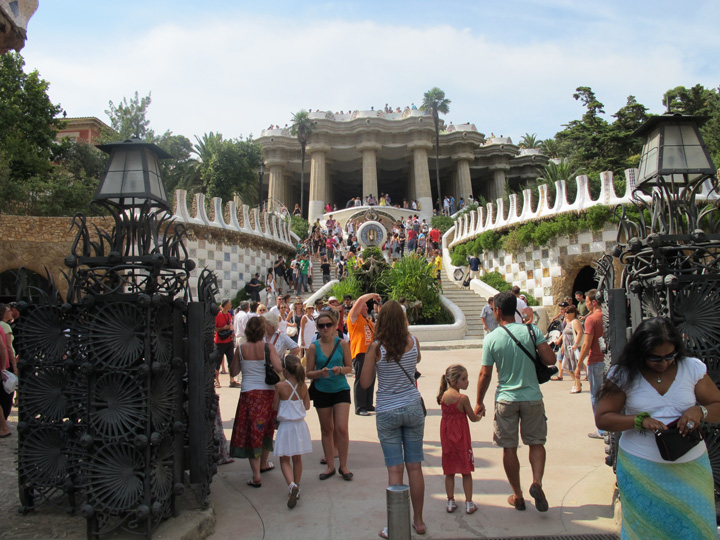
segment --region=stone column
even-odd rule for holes
[[[458,203],[461,196],[466,202],[472,193],[471,177],[470,170],[470,160],[463,158],[458,158],[457,163],[458,191],[456,194],[456,200]]]
[[[431,186],[427,152],[432,146],[429,142],[421,141],[408,144],[408,149],[413,150],[413,165],[414,187],[411,191],[415,193],[417,200],[422,207],[418,214],[420,219],[425,219],[429,225],[432,218],[433,212],[433,207]]]
[[[285,204],[287,207],[287,203],[284,198],[284,188],[283,184],[284,180],[284,173],[283,166],[279,164],[270,162],[272,163],[267,163],[270,169],[268,191],[268,198],[270,201],[270,207],[272,210],[276,210],[276,205],[281,204]]]
[[[310,184],[308,214],[308,220],[311,224],[323,215],[325,202],[326,188],[326,153],[331,148],[323,146],[308,147],[308,150],[311,154]]]
[[[489,188],[489,196],[488,200],[493,202],[497,199],[502,197],[504,194],[506,177],[506,173],[504,169],[497,169],[493,171],[493,181]]]
[[[379,197],[377,175],[377,152],[381,147],[379,144],[366,142],[358,145],[358,150],[362,152],[363,160],[363,169],[362,194],[363,202],[371,193],[379,202]]]

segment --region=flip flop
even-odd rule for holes
[[[259,488],[262,486],[262,482],[255,482],[251,479],[252,480],[247,481],[247,485],[255,488]]]
[[[388,531],[388,527],[384,527],[379,533],[379,537],[386,539],[389,539]]]
[[[264,473],[272,470],[276,467],[275,466],[272,462],[268,461],[268,467],[260,469],[260,473]]]
[[[554,376],[549,379],[552,381],[562,381],[563,379],[563,377]]]
[[[516,510],[524,511],[526,508],[524,498],[520,497],[516,497],[514,494],[509,496],[507,500],[510,505],[515,507]]]
[[[424,535],[426,532],[426,527],[423,525],[422,529],[418,528],[413,522],[412,527],[416,532],[419,535]]]
[[[574,388],[571,389],[570,393],[573,394],[578,394],[582,392],[582,390],[583,389],[574,387]]]

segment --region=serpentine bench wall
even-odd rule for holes
[[[237,198],[224,204],[219,197],[211,198],[208,205],[204,194],[196,193],[189,207],[186,190],[176,190],[175,196],[174,219],[184,223],[189,231],[186,246],[191,257],[196,260],[197,266],[192,273],[193,296],[197,298],[196,279],[204,267],[216,273],[219,289],[218,298],[232,297],[249,282],[255,272],[260,273],[263,283],[268,269],[272,267],[278,255],[288,256],[294,253],[299,239],[290,229],[290,224],[273,213],[262,212],[243,203]]]
[[[506,252],[502,249],[485,252],[481,257],[484,272],[498,271],[509,283],[519,286],[537,298],[543,306],[556,306],[564,296],[572,296],[572,286],[578,271],[585,266],[593,266],[603,253],[613,248],[617,242],[617,227],[609,223],[601,231],[582,231],[570,236],[559,237],[542,246],[530,245],[517,254]],[[638,173],[638,169],[626,169],[626,190],[623,196],[616,195],[613,185],[613,172],[601,172],[601,191],[599,197],[593,201],[589,191],[588,177],[584,175],[576,177],[577,191],[575,201],[568,203],[565,180],[556,181],[556,197],[552,208],[548,202],[548,192],[546,184],[537,187],[537,204],[533,202],[532,189],[523,190],[522,207],[516,194],[509,195],[509,210],[505,211],[505,201],[501,199],[464,215],[445,234],[442,240],[444,266],[450,279],[454,279],[453,274],[457,267],[451,264],[450,252],[454,247],[471,240],[488,230],[496,230],[500,233],[512,226],[535,220],[540,220],[571,212],[578,213],[597,205],[614,206],[631,203]],[[697,197],[702,200],[718,200],[718,194],[712,190],[711,184],[707,181]]]

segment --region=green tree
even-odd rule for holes
[[[540,142],[540,148],[542,153],[547,156],[551,158],[559,158],[561,150],[560,146],[557,141],[553,138],[549,138],[544,140]]]
[[[219,197],[224,201],[232,200],[236,194],[245,201],[254,199],[257,195],[257,171],[262,161],[262,151],[259,144],[250,137],[244,140],[236,139],[221,141],[216,147],[208,168],[208,197]]]
[[[438,211],[442,211],[442,200],[440,180],[439,163],[439,113],[447,114],[449,111],[450,100],[445,98],[445,92],[438,87],[434,87],[424,94],[422,106],[420,108],[431,113],[434,123],[436,139],[435,144],[436,151],[435,164],[436,179],[438,203]]]
[[[530,134],[526,132],[521,138],[519,142],[519,147],[526,149],[532,149],[541,148],[543,141],[537,138],[537,133]]]
[[[110,120],[110,125],[118,134],[120,140],[125,140],[133,137],[137,137],[145,141],[154,142],[154,131],[149,127],[150,123],[146,116],[149,107],[151,103],[151,93],[141,99],[136,91],[133,98],[128,101],[126,97],[117,106],[111,101],[109,101],[109,108],[105,112]]]
[[[300,195],[300,208],[301,214],[304,214],[304,179],[306,148],[310,137],[316,125],[316,123],[309,118],[309,113],[303,109],[292,115],[291,122],[291,134],[296,137],[301,147],[301,172]]]
[[[36,185],[39,180],[47,180],[51,170],[51,161],[56,144],[56,135],[63,121],[57,117],[63,109],[59,106],[52,103],[47,95],[48,83],[42,79],[36,70],[26,74],[23,69],[25,64],[23,57],[19,54],[13,52],[0,56],[0,198],[3,212],[24,211],[32,188],[30,184]]]
[[[720,163],[720,89],[708,89],[697,83],[692,89],[679,86],[666,92],[663,97],[664,103],[669,104],[670,112],[690,115],[707,116],[707,122],[700,128],[700,132],[711,154],[716,166]]]

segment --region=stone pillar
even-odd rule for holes
[[[326,189],[326,152],[330,149],[323,147],[315,147],[311,149],[308,146],[308,150],[311,154],[310,184],[308,214],[308,220],[310,224],[314,223],[316,219],[321,218],[324,212]]]
[[[490,184],[488,192],[488,201],[494,201],[499,198],[503,197],[504,193],[506,177],[506,173],[504,169],[497,169],[493,171],[493,182]]]
[[[379,202],[379,197],[377,175],[377,152],[381,147],[379,144],[366,142],[358,145],[358,150],[362,152],[363,162],[363,169],[362,194],[363,202],[371,193]]]
[[[413,165],[414,189],[410,191],[415,193],[417,200],[422,207],[418,214],[420,219],[426,219],[428,224],[432,221],[433,207],[427,151],[433,146],[429,143],[425,142],[418,142],[407,145],[413,152]]]
[[[282,164],[268,163],[270,169],[268,191],[268,198],[270,201],[270,207],[272,210],[276,210],[276,206],[280,204],[285,204],[287,207],[287,203],[284,198],[284,172]]]
[[[457,160],[458,190],[456,194],[456,200],[458,203],[461,196],[466,202],[472,193],[471,177],[470,170],[470,160],[462,158]]]

